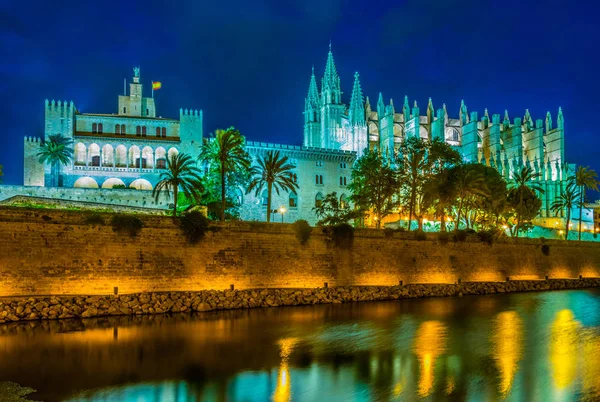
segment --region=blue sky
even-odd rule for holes
[[[339,1],[311,0],[299,2],[275,1],[141,1],[62,1],[7,1],[0,3],[0,95],[3,99],[0,116],[4,129],[0,131],[0,164],[4,164],[4,184],[22,184],[22,137],[43,135],[43,99],[72,100],[81,112],[116,113],[117,95],[123,92],[123,78],[131,79],[133,65],[141,65],[141,78],[150,96],[150,80],[161,81],[164,87],[155,94],[158,112],[162,117],[178,117],[179,107],[204,109],[205,134],[222,127],[235,126],[251,140],[298,144],[302,142],[303,106],[313,62],[317,73],[322,76],[330,39],[341,80],[344,102],[349,100],[354,71],[359,71],[364,92],[374,103],[379,91],[398,106],[406,94],[424,110],[430,96],[438,109],[445,101],[450,114],[457,116],[462,98],[470,111],[501,113],[508,109],[510,118],[522,117],[528,107],[534,119],[543,118],[549,109],[555,121],[559,105],[565,113],[567,161],[600,169],[600,135],[595,125],[600,93],[598,43],[600,27],[595,21],[600,5],[555,0],[530,2],[507,0],[502,2],[450,1]]]

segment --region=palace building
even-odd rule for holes
[[[482,163],[495,168],[508,180],[525,165],[537,172],[546,191],[542,194],[543,204],[538,224],[554,228],[564,218],[556,215],[549,209],[556,196],[564,189],[566,178],[572,174],[573,166],[566,163],[564,156],[564,117],[559,107],[555,125],[549,111],[543,119],[534,120],[527,109],[522,117],[510,119],[508,113],[490,115],[486,109],[480,119],[477,112],[468,112],[466,104],[462,101],[456,118],[450,116],[445,105],[436,110],[431,99],[422,114],[415,101],[411,107],[407,96],[397,112],[392,99],[385,103],[380,92],[374,109],[362,93],[359,74],[355,72],[349,104],[343,102],[341,84],[330,45],[320,89],[313,68],[305,101],[303,146],[274,144],[247,141],[247,149],[253,159],[273,149],[287,156],[296,167],[294,175],[300,190],[291,194],[275,194],[272,206],[285,214],[272,217],[289,223],[302,218],[314,223],[316,218],[312,209],[329,193],[335,191],[343,202],[348,199],[352,163],[369,148],[392,154],[405,138],[414,137],[443,140],[458,150],[466,161]],[[45,135],[61,134],[73,139],[74,157],[71,165],[63,167],[59,185],[64,188],[94,188],[112,192],[116,188],[151,190],[156,184],[170,154],[178,152],[198,156],[203,139],[202,110],[180,109],[180,120],[158,117],[153,97],[144,97],[139,68],[135,68],[133,80],[129,85],[129,95],[119,95],[117,112],[112,114],[80,113],[72,102],[45,101]],[[41,139],[26,137],[24,152],[24,185],[44,187],[50,180],[50,166],[40,164],[37,157]],[[244,189],[239,189],[237,199],[241,206],[241,218],[248,220],[266,220],[266,194],[245,194]]]

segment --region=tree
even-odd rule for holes
[[[219,213],[221,222],[225,219],[225,213],[227,201],[226,196],[227,179],[230,174],[242,171],[249,171],[251,160],[245,149],[245,140],[238,130],[231,127],[226,130],[217,130],[216,135],[214,139],[205,139],[198,159],[215,167],[218,174],[221,191],[220,198],[220,209]]]
[[[596,172],[588,167],[579,166],[576,171],[575,178],[576,185],[579,187],[579,193],[580,197],[579,206],[579,215],[578,238],[579,242],[581,240],[581,236],[583,216],[582,215],[585,198],[586,190],[598,190],[598,184],[600,183],[597,179],[598,176]]]
[[[257,162],[257,166],[252,167],[251,171],[252,177],[247,192],[248,193],[255,189],[255,196],[258,197],[262,190],[267,187],[267,222],[270,222],[272,195],[273,188],[279,196],[281,190],[292,192],[296,190],[299,186],[293,180],[293,169],[296,167],[288,162],[288,156],[280,156],[280,151],[268,151],[265,157],[260,157]]]
[[[440,231],[446,232],[446,217],[447,211],[455,202],[457,196],[456,191],[450,170],[444,169],[427,181],[424,187],[424,205],[432,205],[436,213],[440,218]]]
[[[316,206],[312,209],[320,220],[316,225],[323,226],[338,225],[359,217],[363,215],[360,211],[352,210],[348,202],[339,198],[336,192],[333,192],[326,195],[319,205]]]
[[[348,188],[352,192],[350,199],[362,214],[370,210],[374,211],[376,219],[376,227],[380,228],[382,219],[392,212],[394,206],[393,197],[396,193],[398,184],[396,172],[387,159],[379,151],[368,151],[355,162],[351,172],[352,181]]]
[[[464,204],[476,197],[487,197],[489,193],[484,176],[478,166],[475,166],[479,164],[466,164],[468,165],[457,166],[451,169],[451,174],[458,201],[458,207],[455,231],[459,229]]]
[[[514,210],[517,217],[517,223],[512,234],[518,236],[518,231],[523,229],[525,223],[527,223],[537,216],[542,205],[542,201],[538,196],[535,191],[527,186],[522,186],[518,187],[510,188],[508,195],[508,203]]]
[[[422,212],[425,208],[422,204],[426,183],[434,176],[444,170],[460,164],[461,160],[460,154],[450,146],[441,140],[430,141],[415,137],[412,137],[405,140],[401,146],[397,163],[399,179],[400,192],[409,211],[409,230],[411,224],[413,215],[418,218],[419,230],[422,226]]]
[[[61,134],[57,134],[53,135],[49,135],[47,140],[43,142],[37,155],[41,164],[48,163],[51,165],[51,186],[55,187],[59,187],[59,182],[60,168],[69,164],[72,160],[74,151],[71,147],[73,140],[64,136]]]
[[[539,199],[536,194],[536,192],[541,193],[545,192],[540,181],[535,181],[539,176],[539,174],[534,172],[530,167],[523,167],[521,171],[515,173],[512,184],[512,187],[508,195],[513,194],[513,200],[512,205],[515,209],[517,217],[517,223],[515,233],[517,237],[522,220],[528,220],[533,219],[535,215],[529,219],[523,219],[521,212],[526,211],[527,213],[528,209],[523,203],[524,201],[523,196],[530,194],[524,189],[529,189],[533,191],[534,196]],[[536,212],[541,208],[541,199],[540,204]],[[518,200],[514,200],[515,195],[518,196]]]
[[[155,187],[152,194],[157,202],[161,193],[165,192],[168,197],[173,191],[173,216],[177,215],[178,194],[180,190],[190,201],[199,202],[201,194],[203,190],[200,174],[202,173],[190,156],[183,153],[178,153],[172,155],[167,161],[167,169],[161,173],[160,180]]]
[[[493,227],[498,227],[501,215],[506,211],[508,206],[507,201],[507,183],[497,170],[489,166],[482,164],[470,164],[470,169],[478,171],[483,178],[487,190],[486,194],[474,197],[473,204],[474,211],[473,223],[477,222],[477,216],[481,217],[480,222],[483,226],[488,228]]]
[[[574,178],[570,178],[567,183],[565,191],[560,194],[555,200],[551,206],[552,211],[558,214],[559,213],[564,210],[566,210],[566,226],[565,231],[566,235],[565,239],[569,240],[568,239],[571,214],[572,209],[576,206],[580,198],[580,192],[578,188]]]

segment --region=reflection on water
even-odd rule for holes
[[[444,401],[543,401],[600,400],[600,291],[566,291],[554,292],[285,308],[245,310],[195,315],[140,317],[115,317],[90,320],[16,324],[0,326],[0,381],[9,380],[39,390],[30,398],[47,401],[275,401]]]

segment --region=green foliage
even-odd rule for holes
[[[122,233],[126,233],[132,238],[136,237],[139,232],[143,226],[143,222],[137,217],[132,215],[118,214],[113,216],[111,223],[114,232]]]
[[[189,243],[194,244],[203,239],[207,231],[209,230],[210,222],[201,212],[197,211],[193,211],[188,213],[183,214],[180,218],[180,226],[185,236]]]
[[[455,231],[453,238],[455,242],[463,242],[467,240],[468,234],[466,230],[459,230]]]
[[[536,217],[542,205],[542,201],[532,189],[526,186],[521,186],[510,189],[508,195],[508,203],[514,210],[517,216],[517,223],[514,233],[518,235],[518,231],[524,232],[524,231],[528,230],[528,224],[532,219]]]
[[[492,231],[479,231],[481,232],[477,232],[477,236],[480,241],[487,244],[492,245],[494,241],[496,236],[494,232]]]
[[[217,130],[214,138],[205,139],[198,159],[209,166],[210,174],[204,184],[207,190],[209,201],[205,204],[209,209],[210,213],[217,213],[221,221],[226,219],[229,211],[230,216],[237,216],[237,203],[233,201],[231,191],[236,191],[241,184],[245,187],[250,169],[251,159],[245,148],[245,137],[237,130],[231,127],[226,130]]]
[[[85,223],[89,225],[104,225],[105,223],[104,218],[99,214],[95,214],[95,213],[87,216],[84,220]]]
[[[354,228],[350,225],[346,223],[327,227],[326,226],[323,230],[325,234],[329,237],[336,247],[343,249],[348,249],[352,248],[354,237]]]
[[[597,179],[598,176],[596,172],[588,167],[579,166],[576,171],[575,176],[575,182],[578,187],[580,191],[579,210],[579,216],[580,218],[578,226],[578,239],[581,240],[582,222],[581,223],[582,211],[584,206],[585,200],[586,190],[597,190],[600,183]]]
[[[157,202],[161,193],[164,192],[169,196],[173,191],[173,216],[177,215],[178,195],[180,191],[189,199],[195,202],[199,202],[203,191],[201,173],[190,156],[183,153],[178,153],[172,155],[167,161],[167,168],[160,176],[160,180],[155,187],[152,194]]]
[[[123,184],[117,184],[112,186],[112,189],[127,189],[127,187]]]
[[[368,151],[355,162],[352,171],[352,182],[348,187],[352,194],[350,198],[358,210],[363,214],[367,211],[372,210],[377,218],[377,227],[380,227],[381,220],[393,211],[395,205],[393,197],[397,191],[398,182],[396,173],[389,160],[376,151]]]
[[[308,240],[313,229],[306,220],[297,220],[292,226],[293,229],[297,238],[301,244],[305,244]]]
[[[58,178],[61,166],[67,166],[72,160],[74,151],[72,147],[73,140],[61,134],[56,134],[54,135],[49,135],[47,139],[42,144],[37,154],[40,163],[49,163],[51,166],[51,173],[52,181],[51,185],[55,187],[59,185]]]
[[[385,229],[384,227],[384,236],[387,238],[392,238],[397,231],[397,230],[390,228],[386,227]]]
[[[570,227],[571,213],[572,209],[576,206],[581,196],[581,192],[576,183],[575,179],[571,177],[567,182],[566,188],[555,199],[551,206],[551,210],[557,214],[559,217],[561,212],[566,211],[566,216],[565,239],[568,240]]]
[[[319,205],[315,206],[312,210],[320,220],[317,224],[319,226],[329,226],[341,224],[362,216],[361,212],[356,210],[352,210],[348,202],[339,198],[336,192],[333,192],[326,195]]]
[[[249,186],[247,190],[248,193],[255,189],[255,196],[259,197],[262,190],[266,188],[268,193],[267,202],[267,222],[270,222],[272,195],[273,189],[278,196],[281,190],[289,192],[294,192],[298,187],[297,183],[293,180],[293,170],[297,167],[288,162],[288,156],[280,156],[280,151],[268,151],[265,157],[258,157],[257,166],[251,167],[251,172],[252,178]]]
[[[427,237],[425,233],[421,230],[418,230],[414,232],[414,236],[415,240],[419,241],[423,241],[427,239]]]
[[[448,232],[442,231],[437,233],[437,240],[442,244],[446,244],[448,243],[450,239],[450,235]]]
[[[550,246],[547,244],[543,244],[541,247],[541,249],[542,253],[546,256],[549,256],[550,254]]]

